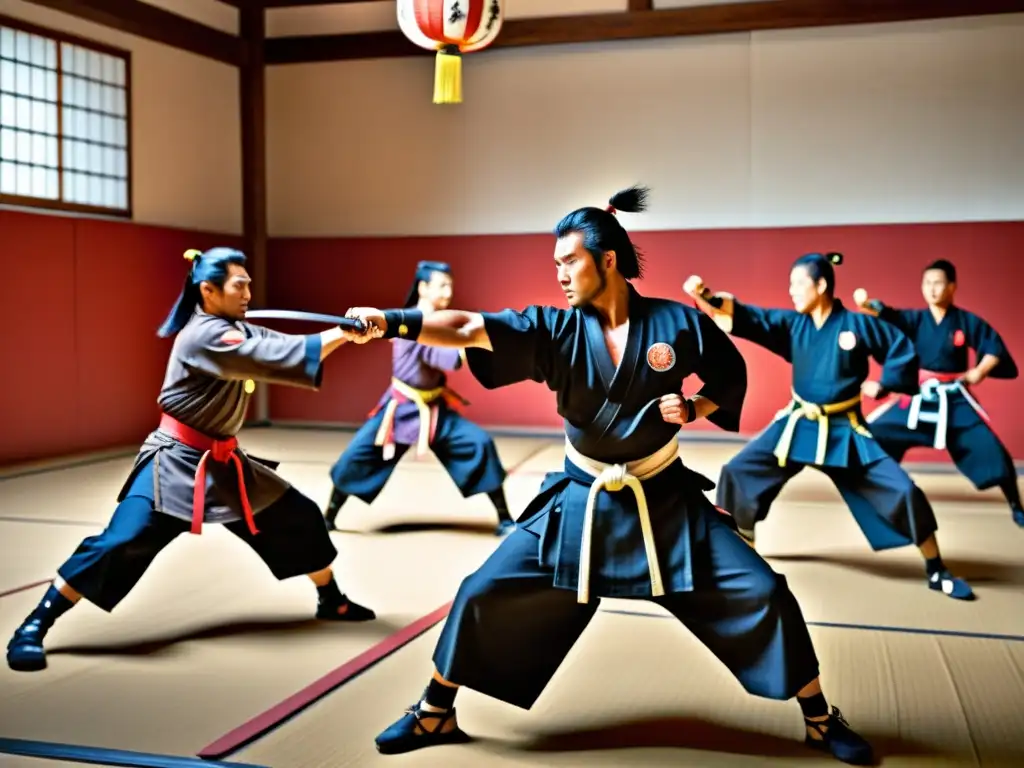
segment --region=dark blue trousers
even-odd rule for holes
[[[58,570],[58,575],[77,592],[101,609],[110,612],[131,591],[161,551],[179,535],[190,530],[190,522],[154,510],[152,464],[140,469],[128,494],[118,506],[103,532],[83,540],[73,554]],[[322,515],[316,503],[291,487],[279,500],[255,516],[259,534],[253,535],[243,519],[224,526],[251,547],[279,580],[324,570],[336,559],[337,553]]]
[[[777,438],[768,432],[752,440],[722,468],[717,488],[717,505],[731,512],[738,527],[749,531],[768,516],[771,506],[787,482],[808,466],[813,466],[831,479],[852,513],[872,549],[876,551],[924,543],[938,528],[933,509],[922,491],[893,458],[886,457],[867,465],[854,463],[846,467],[816,466],[790,461],[781,468],[774,453]],[[850,461],[856,462],[856,454],[851,450]]]
[[[949,412],[947,422],[946,440],[947,450],[956,467],[979,491],[1017,481],[1017,473],[1011,456],[987,422],[976,412],[962,395],[954,392],[948,396]],[[934,446],[936,425],[929,422],[919,422],[916,429],[912,430],[907,427],[908,411],[894,404],[868,425],[869,430],[884,450],[898,462],[902,461],[910,448],[927,448]]]
[[[435,436],[431,449],[445,468],[464,498],[498,490],[504,482],[506,475],[493,440],[487,432],[455,411],[442,407],[439,412]],[[382,447],[373,444],[384,415],[383,409],[362,426],[330,471],[335,488],[349,496],[354,496],[368,504],[372,503],[383,489],[401,458],[411,446],[397,443],[394,457],[384,460]]]
[[[434,653],[435,667],[446,680],[527,710],[532,706],[597,611],[598,600],[578,605],[576,591],[553,587],[553,570],[541,564],[539,536],[521,527],[504,540],[481,567],[462,582]],[[675,616],[723,662],[749,693],[773,699],[788,700],[819,675],[818,662],[802,612],[783,575],[777,574],[708,504],[706,534],[693,542],[694,590],[650,598]],[[665,658],[663,664],[686,664],[686,660]]]

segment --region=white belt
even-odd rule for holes
[[[609,464],[592,459],[579,453],[566,438],[565,447],[566,456],[575,466],[596,478],[589,491],[583,526],[578,578],[577,599],[580,604],[589,602],[589,580],[591,560],[593,522],[597,493],[603,489],[614,493],[628,486],[635,495],[643,539],[649,567],[653,596],[660,596],[665,594],[659,566],[653,530],[646,498],[641,482],[657,475],[677,460],[679,453],[678,442],[675,438],[650,456],[623,464]]]
[[[919,393],[913,396],[910,403],[907,424],[909,429],[916,430],[919,423],[932,423],[936,425],[933,447],[939,450],[945,450],[948,425],[949,410],[948,397],[951,392],[959,391],[978,414],[988,421],[988,416],[977,401],[972,397],[962,382],[940,382],[936,379],[929,379],[921,384]],[[922,412],[921,407],[923,402],[934,402],[938,402],[937,412]]]

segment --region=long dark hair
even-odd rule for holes
[[[574,210],[562,218],[554,229],[554,235],[559,239],[577,231],[582,235],[584,248],[592,255],[598,264],[606,251],[615,251],[617,270],[626,280],[643,277],[643,255],[631,241],[628,234],[615,215],[615,211],[632,212],[643,212],[647,209],[648,188],[636,185],[620,191],[611,197],[607,208],[585,207]]]
[[[435,261],[420,261],[417,266],[413,282],[411,287],[407,295],[403,306],[406,308],[414,307],[418,303],[419,295],[418,291],[420,282],[429,282],[435,272],[439,272],[451,275],[451,268],[447,263]]]
[[[164,338],[177,334],[185,325],[193,314],[196,307],[202,304],[200,284],[205,281],[222,289],[226,280],[230,263],[245,266],[246,257],[242,252],[235,249],[223,247],[215,247],[203,253],[193,249],[185,252],[184,257],[191,262],[191,267],[185,279],[184,286],[177,300],[157,333],[159,337]]]

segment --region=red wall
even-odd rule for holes
[[[0,357],[4,370],[0,403],[0,464],[136,444],[155,425],[157,396],[170,344],[154,335],[179,291],[184,275],[183,250],[239,243],[237,238],[118,222],[0,211]],[[839,271],[839,292],[844,299],[860,285],[893,303],[918,305],[919,268],[940,255],[956,262],[961,274],[960,302],[991,320],[1018,358],[1024,357],[1024,331],[1011,312],[1016,298],[1013,259],[1024,247],[1024,223],[997,223],[638,233],[635,240],[648,252],[647,278],[636,285],[644,294],[676,296],[685,277],[696,271],[712,286],[758,304],[785,306],[788,267],[795,255],[810,249],[842,249],[848,261]],[[456,272],[456,307],[487,310],[564,301],[554,279],[549,235],[359,240],[276,239],[271,242],[267,287],[272,307],[341,313],[353,304],[395,306],[404,298],[417,259],[449,260]],[[340,350],[329,360],[323,389],[318,394],[273,386],[270,407],[273,420],[359,423],[378,398],[389,376],[389,345],[379,342]],[[487,393],[464,371],[453,376],[453,385],[474,402],[467,414],[486,426],[559,427],[551,394],[541,385],[526,384]],[[745,433],[757,432],[787,399],[789,372],[785,364],[746,342],[738,342],[750,365],[751,387],[742,426]],[[1019,382],[988,381],[978,391],[1013,455],[1024,459],[1024,419],[1010,398],[1021,391]],[[945,460],[944,455],[924,450],[911,458]]]
[[[238,245],[238,239],[127,223],[0,210],[0,359],[3,369],[0,403],[0,464],[136,444],[155,426],[157,397],[171,343],[154,335],[179,292],[186,272],[182,253],[189,248],[207,248],[217,244]]]
[[[1024,329],[1015,317],[1017,259],[1024,248],[1024,222],[651,232],[636,233],[635,239],[648,255],[646,278],[635,285],[646,295],[679,296],[682,283],[690,273],[699,273],[714,290],[726,290],[753,304],[788,307],[788,267],[796,256],[809,250],[840,249],[847,257],[837,274],[839,296],[846,301],[859,286],[895,305],[920,306],[920,271],[927,262],[943,256],[957,264],[959,275],[958,302],[987,318],[1000,332],[1019,362],[1024,362]],[[556,283],[551,258],[553,241],[546,235],[511,236],[360,239],[274,239],[270,245],[268,288],[271,306],[342,314],[349,305],[397,306],[405,296],[417,259],[438,259],[453,264],[456,308],[487,310],[564,301]],[[378,342],[362,347],[342,348],[329,359],[323,388],[318,394],[277,387],[271,392],[271,419],[317,422],[361,422],[386,385],[390,369],[389,344]],[[543,386],[528,383],[492,392],[483,390],[466,371],[457,373],[451,383],[473,402],[466,414],[486,426],[559,427],[551,393]],[[757,432],[788,399],[790,373],[787,364],[741,339],[738,344],[748,361],[751,385],[742,423],[744,433]],[[986,381],[978,390],[979,397],[995,421],[996,429],[1015,457],[1024,458],[1024,417],[1011,399],[1021,391],[1019,382]],[[909,456],[915,460],[948,460],[945,455],[928,449]],[[687,429],[715,429],[703,423]]]

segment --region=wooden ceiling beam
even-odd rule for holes
[[[95,23],[226,63],[240,66],[245,63],[246,51],[244,42],[238,37],[210,27],[180,15],[139,0],[28,0],[33,3]]]
[[[374,2],[379,0],[263,0],[263,8],[284,8],[310,6],[352,4]]]
[[[878,0],[869,3],[862,0],[767,0],[758,2],[739,2],[671,9],[638,10],[544,18],[508,19],[492,48],[581,43],[682,36],[709,35],[783,29],[878,23],[1024,12],[1024,0]],[[376,32],[267,38],[265,62],[269,65],[358,59],[415,56],[429,53],[409,42],[398,29]],[[268,4],[286,2],[290,0],[267,0]]]

